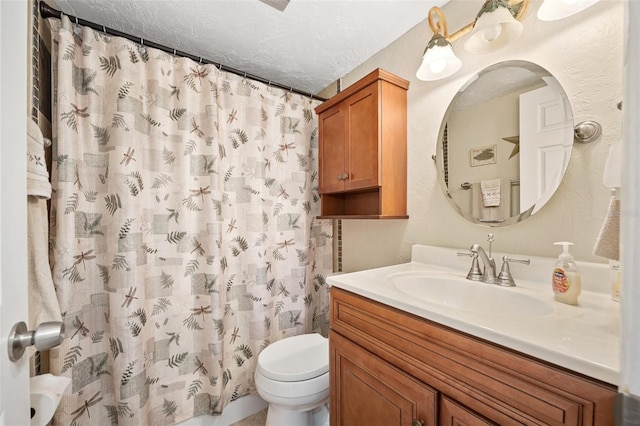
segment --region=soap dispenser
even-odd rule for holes
[[[578,297],[581,291],[581,279],[580,274],[573,257],[569,252],[569,246],[574,244],[570,242],[557,242],[553,245],[563,245],[563,251],[559,256],[554,266],[552,277],[552,286],[555,296],[555,300],[566,304],[575,305],[578,303]]]

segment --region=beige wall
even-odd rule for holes
[[[463,50],[464,37],[453,44],[456,53],[464,63],[462,69],[454,76],[435,82],[420,82],[414,77],[425,46],[432,34],[426,20],[342,78],[342,88],[347,87],[374,69],[380,67],[411,81],[408,99],[408,220],[373,221],[357,220],[343,220],[343,270],[347,272],[409,261],[411,245],[416,243],[465,249],[475,242],[484,242],[489,231],[495,235],[494,251],[556,257],[558,249],[551,244],[555,241],[568,240],[576,243],[572,251],[578,260],[603,262],[607,260],[592,255],[592,250],[606,213],[609,201],[609,191],[602,185],[602,173],[610,143],[620,139],[622,115],[616,106],[622,95],[622,64],[624,4],[622,0],[604,0],[582,13],[560,21],[542,22],[535,17],[542,0],[532,0],[530,10],[523,21],[525,33],[516,43],[502,51],[487,55],[473,55]],[[565,178],[553,198],[539,213],[520,224],[494,228],[473,224],[458,216],[443,195],[431,157],[436,151],[437,136],[444,113],[459,88],[477,71],[495,63],[512,59],[532,61],[550,71],[558,80],[569,97],[576,124],[585,120],[597,120],[603,127],[603,137],[588,145],[575,145]],[[451,33],[472,21],[483,0],[452,0],[443,7]]]
[[[505,182],[511,180],[519,180],[519,156],[509,158],[514,145],[507,142],[501,143],[501,137],[517,136],[519,132],[519,96],[516,92],[487,101],[481,104],[451,113],[448,120],[448,139],[449,191],[456,204],[466,211],[471,211],[471,190],[465,190],[460,185],[466,182],[473,184],[485,180],[501,177]],[[497,149],[496,163],[477,167],[470,167],[470,150],[495,145]],[[489,113],[494,116],[502,118],[498,121],[486,119]],[[501,190],[507,191],[508,187]]]

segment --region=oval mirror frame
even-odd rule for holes
[[[454,209],[470,222],[492,226],[503,226],[518,223],[539,211],[555,193],[565,174],[573,147],[573,115],[568,97],[557,80],[544,68],[528,61],[512,60],[491,65],[471,77],[454,96],[443,118],[437,142],[436,165],[442,190]]]

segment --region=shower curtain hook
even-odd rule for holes
[[[78,17],[76,16],[74,16],[76,26],[77,24],[78,26]]]
[[[141,46],[144,46],[144,39],[142,38],[140,38],[140,42]]]
[[[202,64],[203,59],[201,58],[203,57],[199,57],[199,64]]]
[[[107,35],[106,28],[103,24],[102,27],[102,31],[105,35],[106,33]]]

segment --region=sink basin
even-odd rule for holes
[[[392,286],[399,291],[411,297],[427,303],[458,310],[490,315],[527,317],[548,315],[553,312],[552,304],[520,292],[514,288],[506,288],[491,284],[467,280],[465,277],[456,275],[452,273],[438,273],[408,272],[393,274],[388,277]]]

